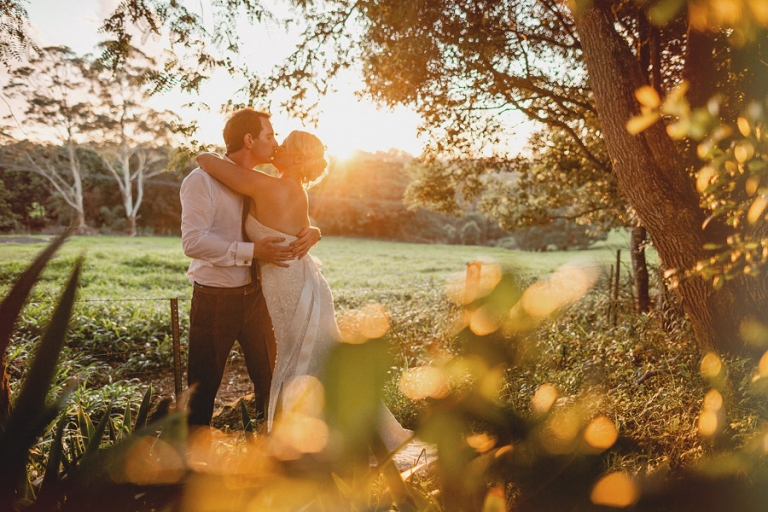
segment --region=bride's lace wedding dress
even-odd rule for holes
[[[270,264],[260,265],[262,290],[272,322],[277,343],[277,357],[271,387],[268,411],[268,430],[272,429],[274,414],[283,390],[295,377],[303,375],[319,376],[326,358],[333,347],[341,338],[335,319],[333,299],[330,288],[311,256],[307,254],[300,259],[288,261],[288,268]],[[412,433],[402,427],[386,408],[382,407],[379,433],[388,449],[393,450],[407,440]],[[256,242],[265,237],[281,237],[286,239],[281,244],[290,244],[296,237],[265,226],[249,214],[245,223],[245,231],[251,241]]]

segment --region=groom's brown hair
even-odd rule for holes
[[[257,111],[250,107],[247,107],[234,112],[228,119],[223,130],[223,135],[226,147],[227,154],[234,153],[243,148],[244,144],[244,138],[246,134],[251,134],[254,139],[258,137],[262,127],[261,118],[270,118],[270,114],[262,111]]]

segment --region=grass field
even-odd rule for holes
[[[466,264],[476,259],[493,259],[502,265],[534,278],[546,275],[565,263],[576,262],[580,265],[608,268],[615,263],[615,251],[621,248],[623,265],[628,265],[628,234],[616,230],[607,241],[598,243],[591,250],[538,253],[479,246],[429,245],[334,237],[327,237],[311,252],[323,262],[323,272],[339,302],[380,301],[392,295],[403,296],[416,292],[441,290],[450,275],[466,271]],[[54,284],[63,282],[68,268],[80,253],[86,257],[80,299],[153,299],[177,297],[188,298],[192,292],[185,273],[190,260],[183,254],[179,237],[140,237],[132,238],[97,236],[93,237],[74,237],[69,240],[44,275],[43,283],[38,289],[38,298],[54,293]],[[0,290],[4,290],[44,246],[48,238],[40,237],[40,243],[0,243]]]

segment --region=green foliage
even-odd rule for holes
[[[572,221],[585,226],[591,232],[604,231],[630,224],[631,210],[624,197],[619,191],[615,176],[612,172],[605,144],[595,126],[596,120],[590,117],[591,122],[585,124],[589,132],[584,137],[584,143],[589,145],[590,153],[586,156],[570,135],[559,129],[552,129],[533,134],[529,140],[526,156],[519,156],[508,164],[506,172],[489,178],[481,196],[479,208],[508,231],[515,232],[519,229],[534,226],[545,226],[554,221]]]
[[[169,309],[167,301],[151,303],[139,302],[117,303],[90,303],[80,304],[75,308],[68,337],[68,343],[63,352],[69,363],[69,371],[63,371],[56,379],[62,385],[67,379],[76,377],[87,383],[89,388],[107,390],[113,382],[137,376],[145,378],[158,370],[172,367],[171,328],[169,321]],[[18,326],[14,340],[15,355],[9,359],[9,372],[14,376],[20,376],[25,368],[27,351],[40,337],[45,328],[45,320],[52,306],[48,303],[28,306]],[[188,320],[186,315],[180,318],[185,327]]]
[[[145,182],[165,170],[172,147],[179,142],[179,134],[186,136],[195,131],[193,126],[184,126],[173,112],[158,111],[148,106],[149,91],[148,76],[158,64],[134,47],[119,69],[110,69],[90,56],[79,56],[66,47],[47,47],[29,59],[28,65],[12,69],[8,83],[3,88],[4,92],[23,104],[26,132],[22,135],[31,139],[7,145],[0,155],[0,163],[10,171],[36,173],[46,180],[47,187],[77,213],[79,229],[86,230],[85,219],[104,215],[106,226],[115,231],[120,229],[111,217],[115,210],[115,203],[122,204],[128,234],[136,235],[136,217],[144,199]],[[100,194],[92,190],[101,188],[103,178],[115,180],[116,190]],[[36,144],[40,140],[49,140],[52,133],[56,144]],[[180,163],[177,158],[173,165],[178,168]],[[178,202],[178,192],[172,196]],[[31,201],[23,206],[30,208]]]
[[[608,159],[605,146],[594,125],[596,121],[591,117],[591,122],[585,122],[586,135],[579,144],[563,129],[552,129],[534,134],[529,141],[528,155],[505,160],[478,160],[471,167],[464,162],[449,163],[437,162],[412,166],[415,178],[406,192],[406,200],[412,204],[444,212],[458,212],[466,209],[474,200],[485,217],[514,235],[520,247],[526,250],[544,250],[551,245],[563,249],[575,247],[584,249],[593,242],[604,238],[605,234],[615,227],[628,225],[632,211],[620,193]],[[582,151],[584,143],[589,146],[589,153]]]
[[[36,435],[54,418],[61,404],[60,400],[51,404],[46,403],[46,398],[64,340],[68,320],[75,297],[81,263],[77,263],[52,317],[49,326],[39,343],[27,376],[10,413],[0,419],[0,452],[4,461],[0,478],[0,505],[9,510],[13,502],[21,496],[26,486],[25,469],[27,457]],[[28,294],[48,260],[63,242],[65,237],[61,237],[56,242],[50,245],[20,277],[0,306],[1,317],[0,330],[0,356],[4,362],[14,324]]]
[[[738,119],[735,127],[718,119],[718,103],[714,99],[709,106],[709,110],[698,109],[691,112],[686,106],[684,98],[677,97],[674,101],[682,114],[676,124],[680,136],[685,135],[699,140],[698,153],[707,164],[698,171],[697,186],[702,195],[702,204],[710,214],[708,222],[722,222],[733,230],[724,245],[712,245],[707,248],[714,254],[707,260],[701,262],[695,270],[713,281],[716,288],[721,287],[724,281],[745,274],[758,276],[763,273],[768,262],[768,235],[765,212],[768,201],[766,193],[768,189],[768,98],[762,103],[755,102],[749,105]]]
[[[0,231],[5,232],[17,229],[19,220],[19,218],[13,211],[12,206],[9,201],[11,195],[7,190],[4,182],[0,181]]]
[[[448,509],[479,510],[495,491],[508,498],[507,507],[516,510],[602,510],[601,505],[647,510],[734,509],[758,510],[765,499],[766,457],[763,445],[765,408],[755,400],[765,399],[764,372],[747,359],[730,359],[726,364],[711,354],[702,359],[686,331],[670,334],[659,331],[648,317],[630,318],[614,329],[601,316],[607,305],[599,294],[591,294],[581,303],[555,309],[555,305],[578,278],[576,274],[561,281],[550,279],[551,290],[536,283],[523,290],[512,276],[502,277],[495,288],[464,304],[463,329],[458,335],[458,350],[427,367],[406,369],[400,385],[411,397],[424,401],[417,428],[417,434],[438,444],[441,468],[441,495]],[[545,321],[540,305],[556,316]],[[489,482],[499,487],[487,495]]]
[[[131,408],[126,406],[118,434],[113,423],[111,404],[96,423],[81,405],[75,413],[76,433],[72,433],[66,412],[58,421],[47,449],[47,462],[40,458],[42,444],[35,442],[62,408],[69,394],[67,390],[51,391],[75,298],[83,258],[77,262],[42,336],[38,338],[32,359],[27,366],[23,383],[15,398],[11,411],[0,416],[0,452],[4,462],[0,471],[0,507],[4,510],[51,510],[66,506],[70,510],[89,510],[102,506],[100,495],[108,489],[115,474],[105,470],[110,464],[123,466],[130,463],[125,450],[136,443],[140,437],[131,435],[134,427],[130,424]],[[67,236],[63,236],[48,246],[17,280],[0,306],[0,351],[3,363],[15,322],[35,282],[55,251],[61,246]],[[135,429],[145,424],[149,401],[148,391],[139,411]],[[102,441],[108,430],[115,449],[101,451]],[[168,428],[174,421],[156,425],[170,439],[174,432]],[[126,506],[137,501],[136,495],[131,490],[122,497]],[[117,507],[121,497],[113,495],[110,502]],[[44,474],[43,479],[27,480],[37,474]],[[177,414],[176,421],[184,419]]]
[[[0,6],[0,14],[4,21],[0,28],[0,63],[9,68],[11,61],[17,61],[22,59],[30,50],[36,51],[37,47],[33,39],[28,32],[29,28],[28,14],[21,1],[14,1],[12,0],[4,3]]]
[[[695,142],[697,156],[706,163],[697,172],[696,186],[701,196],[701,206],[709,214],[702,227],[705,231],[710,226],[724,226],[728,236],[721,242],[708,243],[705,248],[711,255],[691,269],[680,269],[672,275],[676,281],[700,275],[712,282],[715,289],[719,289],[729,280],[746,275],[760,276],[768,262],[768,235],[765,212],[768,201],[766,193],[768,178],[768,136],[765,131],[768,124],[768,99],[749,103],[733,124],[721,110],[725,98],[715,97],[705,106],[693,108],[686,97],[689,84],[683,83],[662,101],[654,94],[648,96],[638,93],[638,97],[644,105],[645,113],[635,119],[643,126],[656,121],[664,115],[673,119],[667,130],[671,137],[678,139],[688,138]]]
[[[194,126],[184,126],[177,114],[168,110],[157,110],[146,105],[152,91],[150,77],[158,66],[157,62],[136,48],[131,47],[118,68],[110,67],[97,60],[90,62],[89,79],[94,89],[95,99],[93,108],[98,117],[93,130],[98,130],[100,136],[92,143],[102,163],[115,180],[120,191],[128,236],[137,235],[136,219],[143,202],[145,180],[160,174],[169,167],[170,148],[179,142],[178,134],[194,133]],[[178,162],[173,162],[173,166],[178,168]]]
[[[114,69],[121,67],[129,56],[135,37],[132,27],[138,27],[143,38],[168,36],[168,57],[161,67],[153,70],[149,78],[156,92],[164,92],[178,87],[183,91],[197,91],[215,69],[222,68],[234,75],[248,69],[247,62],[236,58],[240,48],[240,37],[237,30],[243,20],[253,23],[269,20],[272,16],[271,11],[259,3],[251,1],[215,4],[205,14],[187,6],[174,2],[151,2],[129,1],[120,4],[104,20],[100,30],[110,38],[105,42],[100,58],[105,65]],[[258,90],[261,81],[255,80],[250,88]]]

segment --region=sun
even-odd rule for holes
[[[350,159],[356,152],[360,151],[360,149],[351,144],[340,144],[327,145],[326,153],[331,157],[333,157],[340,161],[344,161]]]

